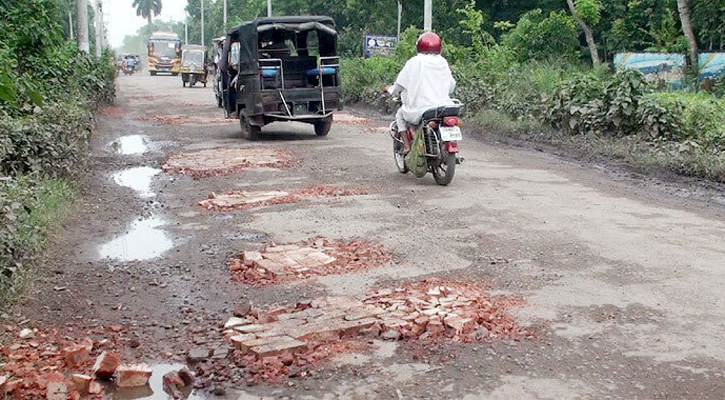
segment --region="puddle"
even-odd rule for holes
[[[149,167],[136,167],[119,172],[113,175],[113,179],[118,185],[130,188],[136,191],[143,198],[148,198],[155,197],[155,193],[151,191],[151,186],[152,178],[161,172],[161,170]]]
[[[152,259],[157,257],[173,247],[173,243],[168,237],[165,231],[158,228],[164,225],[163,219],[155,217],[134,222],[128,233],[105,244],[100,247],[99,252],[101,259],[109,258],[124,261],[136,261]]]
[[[149,149],[147,143],[147,137],[140,135],[132,135],[126,136],[120,138],[116,141],[112,143],[112,147],[118,154],[127,155],[138,155],[146,153]]]
[[[159,364],[153,366],[153,373],[147,386],[135,388],[116,388],[109,385],[106,389],[105,394],[111,398],[120,400],[141,399],[165,400],[171,398],[163,389],[163,376],[168,373],[173,371],[177,371],[183,368],[185,364]],[[196,393],[189,387],[182,391],[184,398],[192,400],[197,399],[204,399],[204,397]]]

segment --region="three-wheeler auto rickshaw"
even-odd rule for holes
[[[260,136],[262,127],[273,122],[294,121],[313,124],[317,135],[324,136],[329,133],[333,119],[333,111],[341,108],[340,91],[340,60],[337,53],[337,32],[333,18],[321,16],[291,16],[283,17],[260,18],[243,24],[230,30],[224,43],[220,66],[224,107],[228,116],[238,116],[245,137],[253,141]]]
[[[207,65],[208,61],[207,56],[206,47],[198,45],[188,45],[184,47],[182,54],[181,65],[180,71],[182,79],[182,86],[186,87],[187,86],[192,87],[198,82],[202,82],[206,88],[207,80]]]

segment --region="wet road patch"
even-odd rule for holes
[[[254,310],[247,316],[230,318],[225,325],[225,335],[248,366],[256,365],[253,379],[273,380],[288,375],[299,375],[301,368],[314,368],[314,361],[320,361],[329,348],[357,347],[360,341],[380,338],[391,341],[412,340],[435,344],[447,342],[484,342],[493,340],[520,339],[531,337],[530,330],[517,324],[513,311],[524,304],[518,297],[492,295],[483,286],[465,281],[426,280],[422,282],[391,289],[382,289],[363,296],[326,297],[298,303],[292,306],[275,308],[264,311]]]
[[[228,265],[233,280],[259,287],[307,279],[314,276],[320,276],[355,273],[360,271],[383,266],[391,262],[394,257],[383,246],[356,240],[345,241],[318,238],[295,244],[277,245],[271,245],[260,251],[247,251],[232,259]]]
[[[168,159],[162,169],[166,172],[186,175],[197,178],[232,174],[245,169],[260,168],[285,168],[291,164],[291,158],[285,151],[259,147],[244,147],[240,148],[219,148],[174,154]]]
[[[148,116],[139,118],[139,120],[149,122],[165,125],[197,125],[220,124],[226,124],[237,123],[238,121],[234,119],[216,118],[181,115],[172,115],[168,116]]]
[[[199,202],[200,206],[209,210],[224,211],[228,211],[241,210],[283,204],[294,204],[308,199],[319,198],[332,198],[364,195],[368,194],[368,190],[363,188],[332,186],[314,186],[289,192],[275,191],[237,191],[219,195],[212,193],[208,199]]]
[[[130,188],[137,192],[141,198],[151,198],[157,196],[151,189],[151,185],[153,177],[162,172],[159,169],[147,167],[135,167],[117,173],[113,175],[114,182],[121,186]]]
[[[128,136],[124,136],[111,143],[111,148],[117,153],[123,155],[140,155],[145,153],[149,150],[147,137],[140,135],[130,135]]]
[[[152,217],[147,219],[142,219],[134,222],[127,233],[99,247],[99,257],[102,259],[114,259],[122,261],[138,261],[154,259],[160,256],[175,246],[172,241],[168,236],[166,232],[161,228],[166,222],[158,217]]]

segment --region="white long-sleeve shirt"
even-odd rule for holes
[[[428,54],[419,54],[408,61],[396,80],[395,85],[390,88],[390,95],[400,94],[403,105],[402,109],[406,121],[412,124],[419,123],[423,113],[428,109],[451,103],[451,96],[455,88],[456,83],[446,59],[440,55]]]

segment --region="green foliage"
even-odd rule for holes
[[[579,44],[577,27],[573,19],[565,11],[552,12],[546,17],[541,10],[537,9],[529,12],[522,16],[515,28],[503,36],[503,44],[515,51],[518,55],[519,60],[546,60],[554,58],[562,58],[572,60],[578,57]]]
[[[600,0],[575,0],[575,12],[577,16],[586,22],[591,25],[596,25],[599,23],[601,16],[601,11],[603,6]]]

